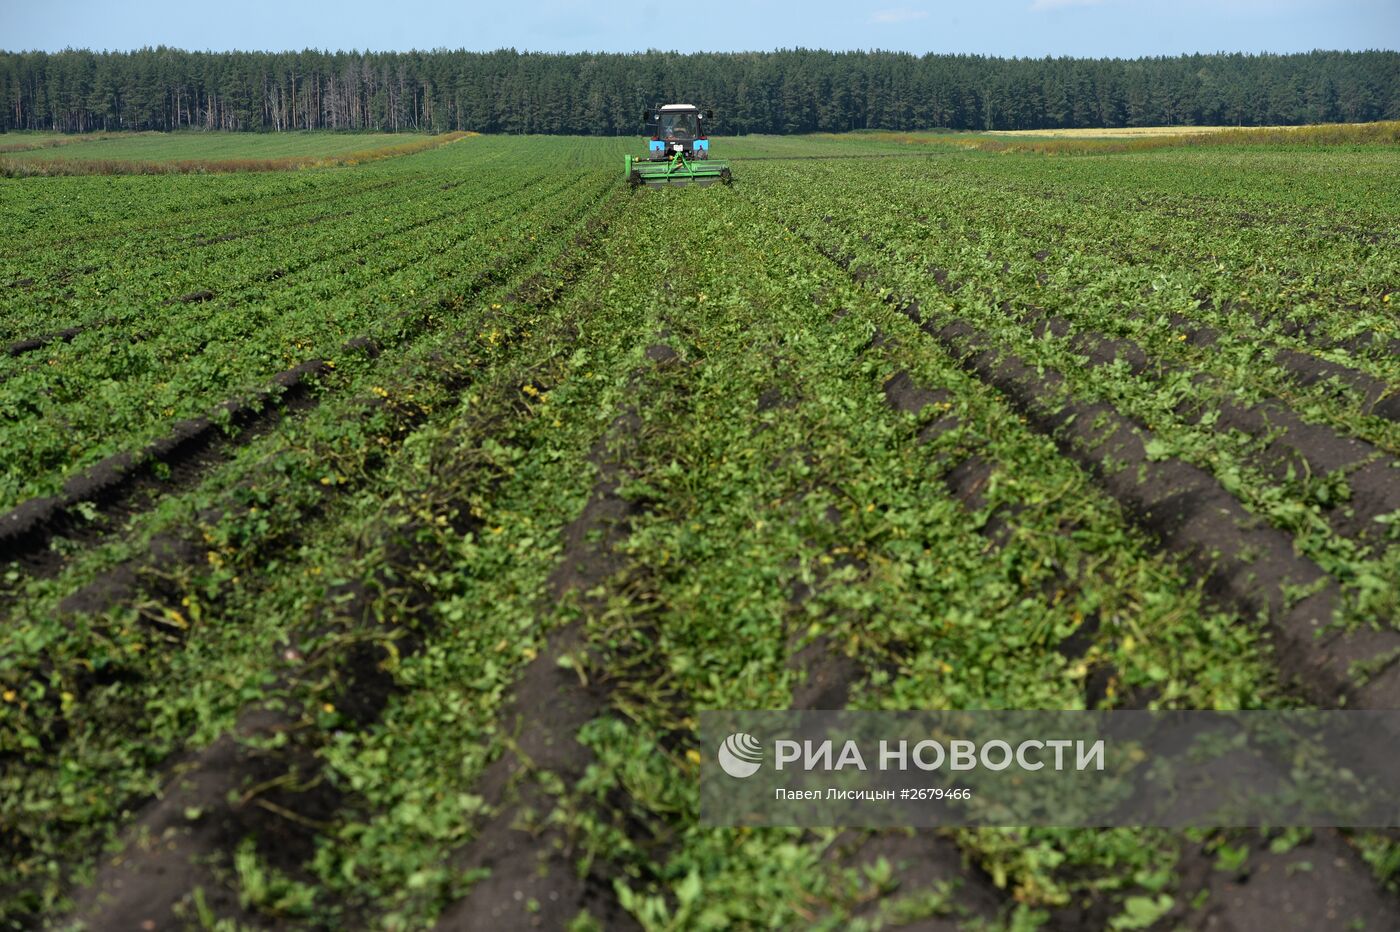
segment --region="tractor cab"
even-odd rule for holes
[[[708,157],[709,142],[706,132],[706,122],[714,117],[712,111],[685,104],[669,104],[644,113],[644,121],[651,132],[648,158],[655,161],[666,160],[680,153],[689,159],[704,159]]]

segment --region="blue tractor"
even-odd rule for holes
[[[713,119],[713,111],[688,104],[670,104],[645,111],[643,119],[651,134],[647,157],[643,159],[625,156],[625,175],[633,188],[644,185],[650,187],[693,185],[703,186],[717,182],[729,184],[732,179],[728,163],[709,160],[710,143],[707,133],[707,123]]]

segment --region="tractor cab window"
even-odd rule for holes
[[[660,113],[659,132],[662,138],[667,140],[680,139],[692,139],[698,135],[697,126],[697,115],[693,113],[683,113]]]

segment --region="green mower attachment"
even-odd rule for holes
[[[729,165],[725,161],[687,160],[682,153],[678,152],[667,160],[655,161],[635,158],[630,155],[625,155],[625,175],[631,187],[677,187],[691,185],[703,187],[718,182],[728,185],[733,181]]]

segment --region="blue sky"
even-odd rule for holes
[[[977,3],[946,0],[806,0],[800,3],[721,0],[545,0],[536,3],[433,0],[238,0],[210,3],[168,0],[0,0],[0,48],[57,50],[68,46],[123,49],[162,44],[191,49],[398,49],[446,47],[481,50],[507,47],[549,51],[629,51],[649,48],[727,51],[802,47],[836,49],[882,48],[917,52],[961,52],[1013,56],[1137,56],[1202,51],[1288,52],[1315,49],[1397,48],[1400,44],[1400,0],[986,0]]]

